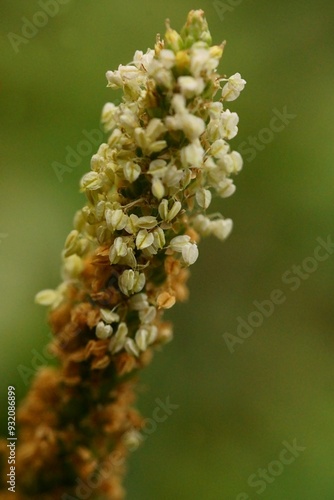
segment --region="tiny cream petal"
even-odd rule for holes
[[[35,302],[40,305],[49,306],[50,306],[57,300],[59,293],[55,290],[50,289],[46,289],[37,293],[35,297]]]

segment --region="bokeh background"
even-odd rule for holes
[[[45,309],[33,305],[34,294],[41,289],[55,287],[59,282],[60,253],[75,211],[85,202],[77,187],[81,177],[89,168],[90,154],[82,155],[77,167],[63,175],[62,183],[55,174],[54,162],[65,163],[66,147],[76,148],[84,138],[83,130],[97,129],[103,103],[116,100],[118,95],[106,87],[105,72],[131,60],[135,50],[154,46],[156,32],[164,33],[164,20],[168,17],[179,30],[191,8],[204,9],[215,42],[228,41],[220,70],[228,75],[239,71],[248,83],[240,98],[228,106],[240,116],[239,135],[232,142],[236,150],[253,137],[264,137],[276,110],[296,115],[264,145],[261,141],[253,161],[247,152],[244,169],[236,180],[237,191],[231,199],[215,201],[214,208],[235,221],[233,235],[223,244],[212,239],[201,242],[199,261],[192,268],[190,300],[167,313],[175,326],[175,338],[142,375],[138,405],[145,416],[151,417],[158,398],[180,405],[145,441],[145,445],[132,455],[126,483],[129,500],[241,500],[260,497],[272,500],[330,500],[334,499],[333,422],[334,414],[333,381],[334,372],[333,301],[334,254],[322,261],[314,272],[306,274],[295,291],[281,277],[313,254],[318,238],[334,237],[333,224],[334,149],[333,132],[334,77],[333,54],[334,2],[327,0],[282,0],[278,2],[186,0],[153,1],[71,0],[60,6],[59,13],[27,43],[20,43],[15,52],[7,33],[22,35],[23,17],[31,20],[40,7],[38,1],[1,0],[1,81],[0,96],[1,114],[0,278],[1,300],[1,399],[5,418],[6,386],[15,385],[20,400],[28,390],[23,371],[29,379],[36,363],[36,352],[41,353],[48,340]],[[222,335],[226,332],[236,335],[238,316],[245,320],[256,309],[253,302],[267,300],[274,289],[280,289],[287,299],[231,353]],[[306,449],[290,464],[284,466],[277,476],[270,475],[264,492],[248,483],[249,477],[278,459],[285,442],[294,443]],[[4,417],[0,429],[6,433]]]

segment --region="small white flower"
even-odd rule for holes
[[[142,309],[144,310],[139,311],[139,318],[142,324],[143,323],[152,323],[156,316],[156,309],[154,306],[150,306],[146,309]]]
[[[154,141],[160,137],[165,131],[166,133],[166,128],[163,123],[161,119],[156,118],[152,118],[149,122],[146,128],[146,135],[153,141]]]
[[[148,344],[150,345],[156,341],[158,334],[158,329],[156,325],[154,325],[150,324],[152,325],[147,325],[146,328],[148,332],[149,336],[148,337]]]
[[[46,289],[37,293],[35,297],[35,302],[40,305],[49,306],[50,306],[58,302],[59,297],[59,293],[55,290],[50,289]]]
[[[159,201],[165,194],[165,188],[163,182],[158,178],[153,178],[152,181],[152,193]]]
[[[158,140],[151,143],[148,148],[149,153],[157,153],[161,151],[167,147],[167,142],[164,140]]]
[[[141,351],[145,351],[147,349],[148,345],[148,341],[149,335],[148,331],[144,328],[140,328],[136,333],[135,337],[135,341],[138,347]]]
[[[219,119],[215,118],[211,118],[207,126],[206,130],[206,134],[209,141],[212,142],[216,141],[222,138],[224,132],[221,123]]]
[[[117,128],[115,128],[111,134],[108,140],[108,144],[110,148],[112,148],[119,142],[122,137],[122,131]]]
[[[130,354],[136,357],[138,357],[140,353],[140,351],[134,340],[130,338],[127,338],[124,345],[125,350]]]
[[[202,72],[205,73],[211,72],[217,67],[219,63],[219,59],[212,57],[209,50],[204,48],[196,48],[191,51],[191,56],[190,69],[193,75],[197,77],[201,76]]]
[[[234,184],[233,183],[232,179],[226,178],[224,180],[220,181],[216,187],[217,192],[220,197],[225,198],[229,197],[230,196],[235,192],[236,188]]]
[[[191,166],[189,167],[200,168],[202,165],[205,152],[198,139],[181,149],[181,160],[184,167]]]
[[[182,252],[183,248],[189,246],[190,240],[190,236],[186,235],[181,235],[175,237],[171,240],[169,245],[172,250],[178,252]]]
[[[137,249],[142,250],[148,247],[153,243],[154,239],[154,237],[152,233],[147,231],[146,229],[141,229],[138,233],[136,239],[136,245]]]
[[[182,112],[183,113],[177,113],[173,116],[166,116],[165,123],[168,129],[173,130],[182,130],[187,138],[191,141],[196,139],[204,132],[205,128],[205,123],[201,118],[191,114]]]
[[[125,238],[121,237],[117,237],[114,241],[113,245],[110,248],[109,256],[110,262],[111,264],[120,262],[120,258],[121,258],[126,256],[128,252],[127,242],[126,242]]]
[[[111,339],[108,347],[110,351],[114,354],[118,352],[124,348],[124,346],[128,332],[128,328],[125,322],[121,322],[119,325],[115,335],[113,335]]]
[[[159,152],[165,148],[166,148],[167,144],[165,140],[154,140],[148,135],[146,130],[140,127],[136,127],[134,131],[134,138],[138,146],[146,153],[150,154],[154,152]]]
[[[196,200],[197,202],[200,207],[206,209],[208,208],[210,204],[212,199],[212,195],[210,191],[210,190],[202,188],[201,188],[196,191],[196,196],[195,194]]]
[[[112,335],[113,330],[111,326],[112,325],[106,324],[102,321],[101,321],[97,324],[95,332],[97,337],[102,340],[106,339]]]
[[[169,222],[173,220],[177,215],[180,211],[182,207],[181,203],[179,201],[175,201],[172,206],[168,212],[166,219],[167,222]]]
[[[119,66],[118,70],[124,83],[127,83],[127,80],[131,80],[136,79],[139,77],[142,77],[142,73],[140,69],[137,68],[133,65],[119,65]]]
[[[129,299],[129,304],[131,309],[134,310],[140,311],[141,310],[146,309],[149,307],[148,298],[146,294],[144,293],[138,293],[134,295]]]
[[[101,188],[103,184],[103,181],[101,177],[98,172],[90,171],[92,172],[89,172],[83,176],[80,182],[80,187],[82,191],[87,190],[96,190]]]
[[[98,202],[95,208],[95,213],[96,219],[101,222],[104,217],[105,208],[106,204],[104,200],[102,200]]]
[[[166,69],[170,69],[174,66],[175,62],[175,53],[171,50],[166,49],[162,49],[159,54],[159,59],[160,61]]]
[[[147,149],[150,143],[147,138],[144,129],[140,127],[139,127],[135,129],[134,133],[134,137],[136,142],[139,147],[143,150]]]
[[[167,222],[170,222],[180,211],[182,207],[181,203],[179,201],[175,201],[170,209],[168,207],[168,201],[167,199],[163,199],[160,203],[158,209],[160,217]]]
[[[222,99],[226,101],[232,101],[238,98],[240,94],[240,92],[244,89],[246,82],[243,78],[242,80],[240,73],[236,73],[230,77],[225,85],[222,90]]]
[[[174,110],[176,114],[181,114],[188,113],[188,111],[186,105],[186,100],[184,96],[180,94],[174,94],[171,101],[172,107]]]
[[[175,165],[169,165],[167,170],[164,176],[163,180],[167,187],[178,187],[180,182],[183,177],[184,173],[182,169],[178,169]]]
[[[127,254],[123,257],[122,258],[122,264],[126,265],[133,269],[134,269],[137,267],[137,263],[134,251],[131,247],[128,247],[127,252]]]
[[[162,178],[166,172],[167,170],[167,164],[165,160],[157,159],[150,162],[148,173],[155,177],[159,177]]]
[[[117,255],[117,254],[116,250],[114,246],[111,246],[109,252],[109,258],[110,264],[116,264],[120,261],[121,257]]]
[[[113,210],[111,209],[107,209],[105,213],[106,221],[108,228],[113,231],[117,230],[121,230],[124,229],[127,224],[128,220],[128,216],[120,209]]]
[[[43,290],[37,293],[35,297],[35,302],[40,305],[49,306],[53,309],[57,308],[63,301],[65,299],[67,290],[67,285],[66,281],[58,286],[56,290],[49,289]]]
[[[122,237],[117,237],[114,241],[114,245],[116,252],[118,256],[123,257],[127,255],[127,244],[124,238]]]
[[[74,254],[66,258],[64,258],[63,269],[63,274],[66,280],[67,279],[75,279],[79,277],[84,268],[84,264],[82,260],[78,255]]]
[[[124,271],[121,275],[118,280],[119,288],[124,294],[128,296],[141,291],[145,285],[145,273],[140,273],[131,269]]]
[[[165,243],[165,236],[164,232],[162,228],[158,227],[153,232],[154,240],[153,244],[156,250],[162,249],[164,247]]]
[[[230,153],[225,155],[218,161],[218,165],[223,168],[226,173],[229,174],[235,174],[239,172],[242,168],[243,163],[241,155],[236,151],[234,151]]]
[[[162,86],[168,89],[172,89],[174,81],[172,72],[164,66],[164,63],[157,59],[153,59],[150,64],[148,68],[148,73],[155,81],[157,85]]]
[[[114,104],[109,102],[104,105],[102,112],[101,120],[104,125],[106,131],[111,131],[116,125],[116,121],[115,116],[118,110],[118,107]]]
[[[182,127],[181,127],[186,137],[191,141],[193,141],[199,137],[203,133],[205,129],[205,125],[204,121],[200,118],[191,114],[187,114],[182,116]]]
[[[243,161],[242,157],[239,152],[235,151],[232,151],[230,155],[233,161],[233,166],[232,173],[237,173],[242,169],[243,165]]]
[[[194,78],[190,76],[180,76],[178,79],[178,84],[180,88],[182,95],[187,98],[191,98],[202,93],[204,89],[205,85],[205,84],[202,78]]]
[[[162,220],[166,220],[168,215],[168,201],[165,197],[160,203],[158,209],[159,214]]]
[[[194,243],[190,243],[182,249],[182,257],[186,265],[191,265],[196,262],[197,259],[199,254],[197,245]]]
[[[206,158],[203,164],[203,170],[208,171],[206,172],[210,172],[215,169],[216,169],[217,166],[215,160],[210,156]]]
[[[107,71],[106,73],[106,77],[108,81],[108,87],[115,88],[120,88],[123,86],[123,82],[119,71],[117,70],[113,71]]]
[[[225,240],[228,237],[232,230],[233,226],[233,221],[230,219],[220,219],[211,222],[211,226],[212,234],[221,240]]]
[[[141,172],[141,169],[139,165],[131,161],[128,161],[125,165],[123,169],[125,179],[132,183],[132,182],[136,181],[139,176]]]
[[[198,256],[198,249],[196,244],[190,242],[190,237],[187,235],[181,235],[183,236],[178,236],[172,239],[170,243],[170,248],[174,251],[181,252],[183,260],[186,265],[191,265],[197,260]]]
[[[140,350],[144,351],[147,349],[148,345],[150,345],[155,342],[156,339],[158,335],[158,329],[157,329],[156,325],[145,325],[145,327],[142,327],[138,329],[135,336],[135,340]]]
[[[139,121],[137,116],[135,112],[132,110],[123,106],[121,109],[121,112],[119,116],[119,124],[131,133],[133,130],[139,126]]]
[[[124,228],[130,234],[135,234],[138,230],[138,224],[137,224],[139,219],[137,215],[133,214],[131,214],[128,218],[127,222]]]
[[[191,182],[193,178],[193,173],[191,169],[186,167],[187,168],[183,169],[182,183],[182,189],[185,189]]]
[[[111,310],[107,309],[100,309],[101,316],[104,322],[110,324],[114,322],[119,322],[120,318],[119,315]]]
[[[230,147],[228,143],[222,139],[217,139],[211,146],[210,151],[211,155],[218,159],[224,157],[229,151]]]
[[[156,217],[150,216],[145,216],[138,218],[137,223],[138,227],[144,229],[152,229],[157,225],[157,221]]]
[[[222,138],[230,139],[234,138],[237,134],[238,133],[238,129],[237,125],[239,121],[239,117],[238,117],[237,113],[226,110],[221,115],[221,122],[223,126],[223,134]]]
[[[214,102],[209,103],[207,107],[208,107],[210,118],[215,119],[219,119],[222,111],[223,111],[223,105],[222,103],[218,101],[214,101]]]
[[[121,322],[118,327],[117,331],[115,335],[119,340],[124,339],[125,339],[128,333],[128,328],[125,322]]]
[[[144,55],[142,51],[137,50],[134,55],[133,62],[138,69],[141,69],[142,66],[146,70],[149,65],[153,59],[155,54],[155,51],[151,49],[148,49],[146,53]]]

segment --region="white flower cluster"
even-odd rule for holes
[[[137,311],[140,321],[140,325],[135,334],[134,339],[129,336],[129,330],[127,325],[124,321],[120,321],[120,316],[111,310],[101,309],[101,320],[96,327],[96,336],[100,339],[105,339],[110,338],[109,349],[113,355],[124,349],[131,354],[137,356],[148,348],[156,339],[158,335],[158,327],[152,323],[156,316],[156,308],[148,304],[147,294],[139,293],[132,297],[136,297],[136,301],[129,301],[129,308],[133,311]],[[110,324],[116,325],[115,330]]]
[[[91,171],[81,179],[81,188],[86,194],[89,203],[75,217],[75,230],[71,232],[65,246],[64,256],[67,280],[77,279],[79,263],[66,264],[69,258],[82,260],[102,247],[108,249],[109,263],[118,273],[117,289],[123,297],[119,305],[110,304],[110,309],[100,306],[100,319],[94,331],[98,339],[110,339],[109,349],[112,355],[124,349],[136,357],[152,344],[166,339],[166,335],[159,335],[159,312],[165,296],[169,308],[175,301],[173,287],[165,268],[166,259],[171,258],[179,262],[181,268],[191,265],[198,259],[197,237],[212,234],[224,241],[232,229],[232,220],[206,214],[213,196],[228,197],[236,190],[231,177],[242,169],[242,159],[239,153],[231,150],[228,141],[234,138],[238,131],[238,115],[225,108],[224,102],[236,99],[246,84],[238,72],[229,78],[222,77],[216,72],[225,45],[211,46],[211,37],[202,11],[192,11],[180,34],[168,27],[164,41],[158,40],[154,50],[136,51],[132,62],[106,74],[109,87],[123,90],[123,102],[118,105],[107,103],[103,108],[102,121],[110,135],[107,142],[101,145],[91,161]],[[50,297],[40,296],[40,302],[50,305],[53,297],[59,302],[59,293]]]

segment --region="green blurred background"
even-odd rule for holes
[[[282,281],[283,274],[313,255],[318,239],[333,235],[333,195],[334,175],[333,106],[334,102],[333,31],[334,6],[331,0],[256,2],[251,0],[203,1],[149,0],[145,2],[69,0],[28,43],[20,43],[16,54],[7,35],[11,32],[20,36],[24,17],[31,19],[40,8],[37,2],[1,0],[1,148],[0,247],[1,305],[1,400],[5,408],[7,385],[14,385],[21,399],[28,389],[17,367],[21,365],[31,370],[34,352],[41,352],[48,339],[45,309],[34,306],[33,297],[39,289],[55,287],[59,282],[60,253],[75,211],[85,202],[78,189],[79,178],[89,169],[89,154],[83,155],[74,171],[65,173],[60,183],[52,166],[53,162],[65,163],[66,147],[76,148],[84,138],[83,130],[97,129],[103,104],[119,96],[106,87],[105,72],[131,60],[135,50],[154,46],[156,32],[164,33],[164,19],[170,17],[173,27],[180,29],[190,8],[204,9],[215,43],[228,40],[221,71],[229,75],[239,71],[248,83],[239,100],[228,106],[240,116],[239,135],[232,142],[235,149],[269,126],[275,109],[297,115],[249,161],[236,179],[237,191],[231,199],[215,201],[214,209],[235,220],[234,232],[224,245],[212,239],[201,242],[199,261],[192,268],[190,301],[175,307],[167,315],[175,324],[175,339],[154,360],[141,379],[139,406],[145,416],[151,417],[158,398],[180,405],[131,457],[126,484],[129,500],[241,500],[260,497],[272,500],[332,500],[334,496],[333,424],[334,412],[333,385],[333,291],[334,255],[319,264],[317,270],[301,280],[298,291]],[[238,316],[245,320],[255,309],[254,300],[263,301],[278,287],[286,298],[243,344],[236,344],[234,354],[229,351],[222,335],[226,332],[236,334]],[[279,458],[285,440],[292,444],[294,439],[305,451],[267,484],[264,493],[246,483],[249,477]],[[5,420],[0,429],[5,433]]]

